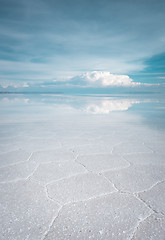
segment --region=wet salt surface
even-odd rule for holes
[[[146,239],[163,240],[165,236],[165,207],[164,203],[165,181],[165,159],[164,104],[164,100],[144,96],[133,99],[128,96],[113,97],[81,96],[72,97],[59,95],[5,95],[0,96],[0,108],[1,112],[0,125],[0,210],[1,214],[0,227],[1,239],[17,240],[28,239],[33,240],[64,239],[130,239]]]

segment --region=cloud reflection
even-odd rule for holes
[[[28,96],[22,95],[15,95],[1,96],[0,99],[1,104],[5,106],[6,105],[11,105],[16,107],[18,106],[24,108],[25,104],[28,105],[30,104],[33,107],[37,106],[35,107],[40,108],[41,106],[43,110],[45,109],[46,111],[51,108],[53,113],[54,112],[58,111],[63,112],[63,111],[78,112],[76,111],[83,112],[89,114],[109,114],[110,112],[119,111],[126,111],[134,105],[137,104],[146,102],[150,102],[150,100],[148,99],[138,99],[126,98],[118,97],[120,98],[115,97],[111,97],[83,96],[72,96],[54,95],[48,94],[46,95],[26,95]]]
[[[134,104],[140,103],[140,101],[128,99],[124,99],[122,100],[110,100],[112,101],[107,100],[100,102],[102,103],[96,104],[89,104],[86,109],[87,112],[93,114],[107,114],[114,111],[125,111],[127,110]]]

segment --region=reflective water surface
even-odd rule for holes
[[[0,121],[0,131],[1,129],[0,146],[1,152],[4,152],[19,149],[27,149],[31,151],[40,149],[55,148],[54,142],[58,142],[62,147],[65,141],[66,147],[74,147],[79,141],[85,144],[101,141],[102,144],[110,144],[112,146],[123,141],[130,141],[130,139],[138,140],[142,143],[152,140],[158,144],[158,136],[164,139],[165,119],[165,99],[145,95],[133,97],[128,95],[115,96],[99,95],[74,96],[46,94],[24,94],[0,94],[0,110],[1,114]],[[35,143],[31,143],[35,140]]]
[[[50,122],[57,121],[59,118],[61,122],[65,117],[71,118],[73,115],[73,121],[77,118],[86,119],[92,116],[93,120],[101,119],[105,120],[106,119],[110,121],[124,122],[131,118],[135,118],[135,122],[154,125],[156,127],[165,127],[165,98],[159,98],[159,96],[145,95],[138,95],[134,97],[131,95],[109,95],[111,96],[103,95],[86,95],[77,96],[45,94],[0,94],[0,112],[1,110],[0,124],[4,123],[39,122],[43,122],[48,121]]]

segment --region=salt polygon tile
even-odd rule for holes
[[[80,155],[89,154],[98,154],[103,153],[101,154],[108,153],[110,154],[113,148],[113,146],[111,146],[101,143],[103,144],[92,143],[94,144],[89,144],[76,146],[73,148],[72,148],[76,153]]]
[[[22,162],[14,165],[2,167],[0,169],[0,182],[14,181],[20,179],[24,179],[28,178],[29,175],[33,173],[33,172],[36,168],[37,167],[37,163],[33,162]]]
[[[48,233],[45,238],[45,240],[64,239],[62,240],[69,239],[67,240],[76,239],[86,239],[119,240],[127,239],[131,234],[137,224],[138,224],[139,220],[145,218],[150,215],[152,211],[144,204],[133,196],[129,195],[116,193],[111,194],[86,201],[65,205],[59,213],[58,217],[55,220]]]
[[[85,166],[88,170],[96,172],[101,172],[111,170],[124,168],[129,166],[129,164],[125,159],[118,155],[114,154],[93,154],[89,155],[83,155],[78,157],[77,160],[79,162]]]
[[[130,154],[124,155],[124,158],[128,160],[129,162],[133,164],[150,165],[165,165],[165,155],[160,154],[156,153],[140,153],[136,154],[137,153],[133,154]]]
[[[50,182],[65,178],[81,173],[87,172],[84,167],[77,163],[69,161],[70,162],[52,163],[44,163],[39,166],[31,178],[41,182],[45,184]]]
[[[148,148],[149,147],[154,151],[160,154],[165,154],[165,146],[164,148],[165,144],[165,139],[162,140],[157,142],[153,142],[147,143]]]
[[[114,147],[113,152],[114,153],[119,154],[134,153],[142,153],[140,152],[148,153],[153,151],[147,147],[144,145],[143,145],[141,141],[129,141],[127,142],[123,142],[120,144]]]
[[[10,150],[10,152],[13,151],[18,151],[20,148],[19,147],[14,145],[15,144],[11,145],[5,144],[0,144],[0,154],[4,154],[9,152]]]
[[[4,123],[3,125],[2,123],[0,127],[1,137],[5,138],[6,136],[6,138],[13,137],[19,137],[21,135],[20,128],[20,123],[19,125],[17,124],[13,124],[15,123],[8,124]]]
[[[0,225],[0,235],[2,240],[20,240],[27,239],[31,240],[33,239],[37,240],[41,240],[44,234],[49,227],[53,217],[57,215],[59,207],[56,203],[52,201],[47,198],[43,188],[38,184],[33,182],[21,180],[13,183],[0,184],[0,191],[1,195],[0,202],[0,210],[1,214]]]
[[[72,148],[76,146],[91,145],[92,142],[92,144],[95,143],[96,139],[97,138],[92,137],[94,138],[90,137],[88,138],[83,136],[81,137],[76,137],[74,138],[70,136],[66,139],[66,138],[63,140],[61,140],[63,146],[64,146],[68,148]]]
[[[12,151],[7,153],[1,154],[0,155],[0,167],[5,166],[19,162],[27,161],[30,156],[30,153],[27,152],[23,150],[19,150],[17,151]]]
[[[135,233],[132,239],[133,240],[150,240],[148,239],[157,240],[164,240],[165,238],[165,218],[163,215],[153,214],[150,216],[139,225],[136,232]]]
[[[0,144],[3,144],[7,146],[7,145],[11,146],[13,145],[11,144],[16,145],[15,143],[19,141],[18,140],[20,139],[20,136],[15,136],[17,137],[11,136],[9,133],[8,137],[3,137],[1,134],[0,139]],[[6,127],[5,125],[4,127]]]
[[[43,150],[55,149],[60,147],[60,143],[58,141],[54,141],[51,139],[39,138],[37,139],[33,138],[35,139],[29,138],[23,138],[25,139],[17,143],[19,147],[20,148],[31,152]]]
[[[130,141],[138,142],[136,141],[141,142],[139,141],[146,143],[150,142],[154,142],[158,140],[157,136],[157,132],[150,128],[147,129],[146,127],[142,125],[140,126],[137,125],[136,128],[132,129],[132,133],[130,137],[129,138]]]
[[[47,186],[49,195],[52,199],[57,199],[61,204],[65,204],[70,202],[74,202],[84,200],[101,195],[111,193],[116,191],[116,190],[111,183],[102,176],[96,174],[90,173],[85,173],[87,174],[83,174],[60,180],[53,183]]]
[[[116,146],[115,145],[120,143],[121,141],[121,137],[119,137],[116,133],[115,135],[115,131],[114,133],[112,129],[109,133],[109,131],[106,133],[102,135],[101,134],[100,141],[100,142],[105,143],[108,145],[112,146]]]
[[[53,150],[41,151],[35,152],[33,153],[31,158],[29,159],[31,160],[39,163],[42,162],[60,162],[74,160],[76,156],[73,152],[68,150],[64,150],[63,148],[58,148],[60,149]]]
[[[114,183],[115,183],[116,187],[121,190],[127,192],[132,192],[132,193],[146,190],[159,181],[161,181],[165,179],[165,167],[161,166],[139,165],[133,165],[128,168],[120,170],[113,171],[109,171],[102,174],[107,178]]]
[[[145,192],[141,193],[139,193],[140,198],[144,201],[155,210],[164,214],[165,214],[165,182],[162,182],[157,184],[149,190]]]
[[[154,135],[149,137],[145,140],[145,144],[149,147],[154,151],[158,153],[160,153],[165,154],[165,150],[164,148],[165,142],[165,138],[163,130],[162,132],[160,131],[156,131],[155,133],[151,132],[150,134]]]

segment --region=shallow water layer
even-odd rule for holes
[[[144,95],[138,95],[134,97],[127,95],[86,95],[77,96],[46,94],[0,94],[0,179],[1,205],[0,210],[2,214],[0,226],[2,239],[18,240],[29,239],[33,240],[46,239],[144,239],[164,239],[165,233],[163,225],[165,221],[165,206],[164,202],[165,178],[165,98],[158,96]]]

